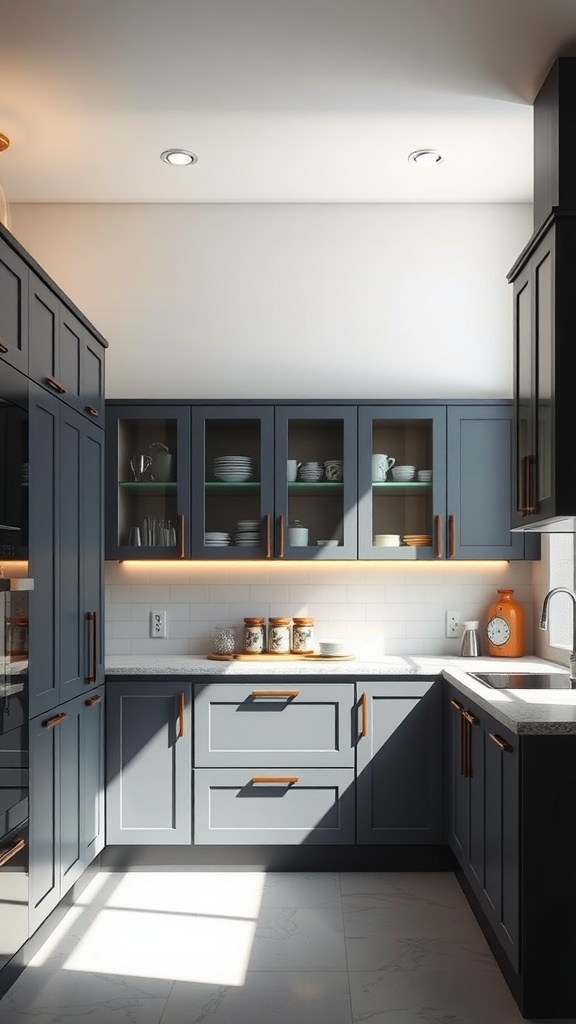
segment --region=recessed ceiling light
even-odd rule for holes
[[[420,149],[409,154],[408,159],[411,162],[421,167],[427,167],[434,166],[443,161],[442,155],[436,150],[432,149]]]
[[[198,161],[198,156],[193,152],[182,149],[170,149],[161,153],[161,160],[171,165],[180,166],[186,166],[194,164]]]

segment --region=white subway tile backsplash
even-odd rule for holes
[[[163,566],[106,563],[107,653],[158,654],[204,654],[212,649],[213,626],[229,624],[237,626],[239,644],[244,616],[313,616],[317,638],[344,637],[354,643],[357,654],[458,654],[459,641],[444,638],[445,611],[451,607],[461,611],[463,618],[483,618],[499,587],[512,587],[526,610],[527,654],[532,652],[534,606],[531,563],[407,563],[403,565],[366,562],[340,564],[319,562],[227,565],[219,563]],[[169,637],[161,640],[149,638],[149,615],[152,607],[167,609]]]

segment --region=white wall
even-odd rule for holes
[[[225,204],[13,205],[12,232],[110,341],[106,389],[109,397],[281,398],[510,397],[512,387],[512,294],[505,275],[532,232],[530,205]]]

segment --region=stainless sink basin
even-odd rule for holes
[[[484,684],[493,688],[502,689],[542,690],[551,689],[576,689],[576,683],[572,682],[568,673],[514,673],[506,672],[474,673],[470,672],[471,676]]]

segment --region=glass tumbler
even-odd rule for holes
[[[227,626],[219,626],[214,628],[214,638],[213,647],[214,653],[223,654],[229,654],[233,653],[235,649],[236,633],[235,627]]]

